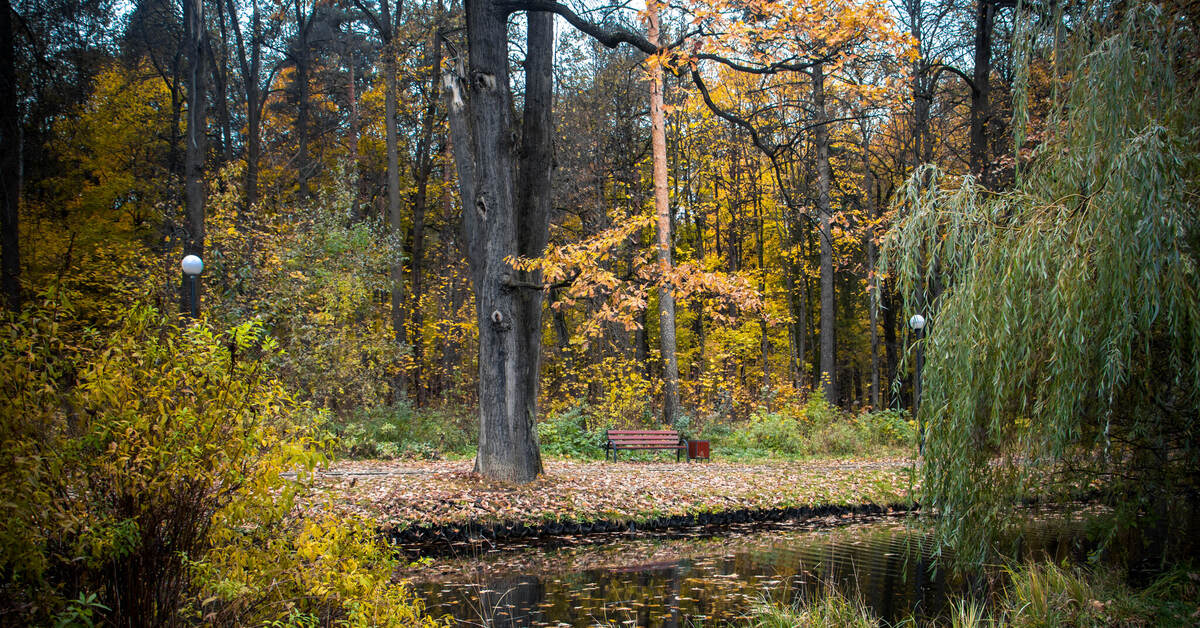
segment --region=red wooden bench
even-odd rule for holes
[[[604,446],[607,460],[610,452],[615,462],[617,450],[676,450],[678,463],[681,455],[687,450],[687,441],[683,439],[678,431],[672,430],[611,430],[606,431],[606,442]]]

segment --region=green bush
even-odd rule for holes
[[[337,518],[322,515],[297,522],[292,515],[303,482],[284,478],[284,472],[297,472],[302,479],[326,459],[326,447],[312,427],[294,422],[305,410],[267,369],[275,344],[255,322],[216,332],[201,321],[179,328],[150,307],[136,306],[99,327],[109,333],[92,332],[63,301],[26,306],[19,316],[0,318],[0,556],[0,608],[15,609],[6,619],[17,624],[85,624],[176,625],[180,623],[254,625],[299,612],[333,623],[370,624],[372,616],[420,618],[420,608],[403,589],[389,585],[395,560],[365,524],[349,525]],[[358,595],[362,589],[378,591],[372,598]]]
[[[711,423],[701,431],[701,436],[713,442],[722,455],[735,458],[781,456],[872,456],[898,453],[915,446],[915,424],[905,411],[891,410],[863,413],[855,418],[826,401],[820,390],[813,392],[800,408],[785,408],[775,412],[756,412],[744,424],[731,426],[721,423]]]
[[[885,446],[898,447],[915,447],[917,434],[916,423],[906,410],[887,409],[879,411],[863,413],[856,420],[869,436],[873,443]]]
[[[603,429],[587,430],[588,413],[585,406],[577,406],[559,414],[546,418],[538,423],[537,428],[539,443],[543,454],[568,458],[597,459],[604,457],[603,442]]]
[[[341,452],[353,458],[385,458],[436,459],[445,454],[467,454],[476,444],[475,417],[462,409],[414,409],[407,401],[387,406],[378,406],[357,411],[346,421],[332,424],[330,428],[338,440]]]

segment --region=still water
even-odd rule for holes
[[[617,534],[562,538],[539,544],[519,544],[500,547],[468,547],[405,573],[433,615],[449,614],[462,625],[513,626],[592,626],[596,624],[676,627],[735,623],[761,599],[786,602],[820,595],[832,588],[861,597],[880,618],[892,621],[910,616],[935,617],[944,611],[948,597],[968,586],[963,575],[928,570],[932,546],[927,532],[898,517],[833,518],[788,524],[725,526],[668,534]],[[1081,516],[1059,514],[1032,517],[1021,538],[1028,557],[1057,560],[1079,555],[1083,526]]]

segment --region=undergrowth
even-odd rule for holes
[[[714,459],[749,460],[777,458],[798,459],[821,457],[868,457],[906,455],[915,448],[916,428],[907,410],[865,411],[855,415],[827,402],[818,389],[800,406],[754,411],[748,420],[734,422],[711,418],[702,423],[681,415],[672,427],[689,439],[710,441]],[[346,420],[327,422],[327,427],[338,440],[342,454],[351,458],[412,459],[436,459],[448,456],[472,456],[476,442],[477,416],[467,408],[458,407],[417,409],[405,402],[357,411]],[[597,461],[605,457],[604,444],[606,429],[666,429],[653,418],[645,416],[616,425],[609,416],[584,404],[574,406],[541,419],[536,427],[543,456]],[[674,461],[674,451],[621,451],[618,459],[625,461]]]
[[[1200,575],[1192,565],[1179,566],[1165,573],[1144,589],[1131,588],[1112,572],[1088,571],[1047,562],[1007,568],[1008,583],[990,604],[964,598],[952,602],[945,616],[931,624],[956,628],[1025,628],[1133,626],[1194,626],[1200,619]],[[879,627],[890,625],[874,615],[861,599],[834,591],[828,591],[820,597],[790,605],[762,602],[752,610],[746,624],[752,628],[846,626]],[[910,617],[894,624],[901,626],[931,625],[927,620]]]

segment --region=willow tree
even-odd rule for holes
[[[1197,35],[1152,5],[1094,20],[1061,59],[1069,59],[1054,107],[1045,122],[1046,136],[1010,191],[989,195],[970,177],[955,181],[931,169],[917,171],[897,197],[903,217],[883,240],[880,269],[896,276],[911,308],[930,281],[941,277],[947,285],[932,305],[920,415],[929,425],[924,465],[926,501],[940,513],[941,538],[967,559],[982,559],[1009,519],[1013,500],[1036,489],[1071,494],[1099,489],[1114,509],[1109,534],[1140,526],[1157,556],[1165,556],[1172,506],[1195,507],[1200,489],[1200,357],[1200,218],[1197,207],[1200,156],[1195,128],[1200,128],[1200,105],[1186,92],[1198,74]],[[1053,39],[1029,35],[1017,41],[1028,52],[1033,42]],[[1018,97],[1017,120],[1024,118]]]

